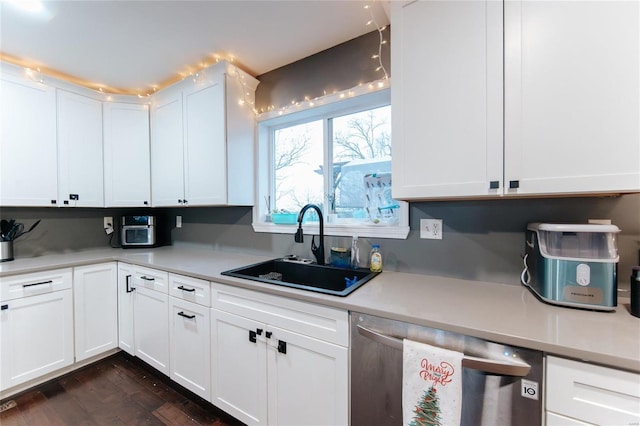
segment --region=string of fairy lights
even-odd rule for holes
[[[177,80],[190,78],[195,84],[200,84],[206,81],[206,70],[217,62],[226,61],[230,65],[227,70],[228,75],[235,78],[237,83],[242,87],[242,96],[238,101],[239,105],[247,106],[253,110],[254,114],[272,113],[276,112],[281,115],[301,109],[315,106],[338,99],[352,97],[367,91],[379,90],[389,85],[389,75],[383,63],[383,47],[387,42],[385,37],[386,25],[381,26],[376,19],[370,4],[364,4],[364,9],[368,15],[367,26],[374,26],[379,35],[378,51],[373,53],[371,57],[376,63],[375,71],[381,73],[381,77],[373,82],[361,83],[354,87],[340,91],[336,90],[332,93],[323,92],[323,95],[312,98],[307,96],[300,100],[293,99],[290,104],[277,107],[273,105],[256,109],[251,91],[248,87],[245,75],[238,67],[234,65],[235,57],[231,55],[211,54],[212,60],[201,62],[197,67],[191,67],[191,71],[181,73]],[[45,84],[44,74],[39,67],[24,67],[26,77],[35,82]],[[116,93],[101,85],[93,85],[92,89],[104,95],[106,100],[111,101]],[[136,95],[139,99],[149,98],[159,90],[159,85],[152,85],[150,90],[146,92],[140,92]]]

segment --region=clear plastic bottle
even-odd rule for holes
[[[352,239],[351,254],[350,267],[353,269],[358,269],[360,265],[358,264],[360,263],[359,258],[359,254],[358,235],[354,235]]]
[[[383,264],[382,261],[382,254],[380,251],[380,246],[377,244],[373,244],[372,247],[370,257],[370,272],[381,272]]]

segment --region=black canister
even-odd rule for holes
[[[632,266],[632,271],[630,279],[630,285],[631,301],[630,305],[631,309],[631,314],[637,317],[640,317],[640,266]]]

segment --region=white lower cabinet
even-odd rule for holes
[[[53,271],[13,276],[2,278],[0,285],[0,390],[5,390],[74,363],[72,273],[71,268]]]
[[[579,425],[590,424],[607,425],[640,424],[640,374],[633,373],[552,356],[546,356],[546,417],[547,425]]]
[[[247,424],[292,425],[348,425],[348,315],[345,311],[213,283],[212,288],[212,403]]]
[[[118,317],[118,327],[120,331],[119,342],[119,347],[144,361],[164,374],[169,375],[169,322],[168,318],[169,306],[168,283],[168,273],[139,266],[120,263],[119,268],[118,297],[119,304]]]
[[[231,314],[217,309],[212,309],[212,390],[212,403],[247,424],[267,424],[267,377],[266,373],[267,363],[266,353],[267,349],[264,336],[264,324],[247,318]],[[259,344],[256,330],[263,330]],[[255,337],[251,338],[252,333],[256,333]]]
[[[109,350],[118,347],[117,267],[115,262],[78,267],[73,270],[74,312],[75,318],[75,362],[81,361]]]
[[[210,298],[207,298],[205,304],[198,304],[185,299],[198,298],[202,289],[208,296],[209,282],[181,276],[170,274],[170,306],[169,310],[170,344],[170,378],[206,400],[211,400],[211,392],[210,321]]]

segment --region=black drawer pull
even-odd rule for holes
[[[268,339],[270,339],[273,333],[270,331],[268,331],[265,333],[265,337]]]
[[[499,189],[500,182],[498,181],[490,181],[489,189]]]
[[[258,335],[262,335],[263,331],[263,329],[260,328],[256,329],[257,336]]]
[[[284,354],[286,354],[287,350],[286,346],[287,346],[286,342],[279,340],[278,343],[278,352]]]
[[[139,277],[143,280],[148,281],[155,281],[155,278],[151,277],[143,276]]]
[[[23,284],[23,288],[34,286],[50,284],[54,283],[53,282],[52,280],[48,280],[48,281],[39,282],[37,283],[27,284]]]
[[[255,343],[257,342],[256,337],[256,332],[252,330],[249,330],[249,340],[250,342]]]
[[[0,310],[7,310],[8,308],[8,304],[4,304],[0,306]]]
[[[77,200],[75,201],[79,200],[79,194],[69,194],[69,199],[72,200]]]
[[[519,180],[511,180],[509,183],[509,188],[511,189],[515,189],[519,188]]]
[[[190,292],[194,292],[197,290],[194,288],[186,288],[182,286],[179,286],[178,289],[183,291]]]
[[[195,317],[195,315],[189,315],[185,314],[182,310],[180,313],[179,311],[177,315],[181,316],[188,319],[194,319]]]

